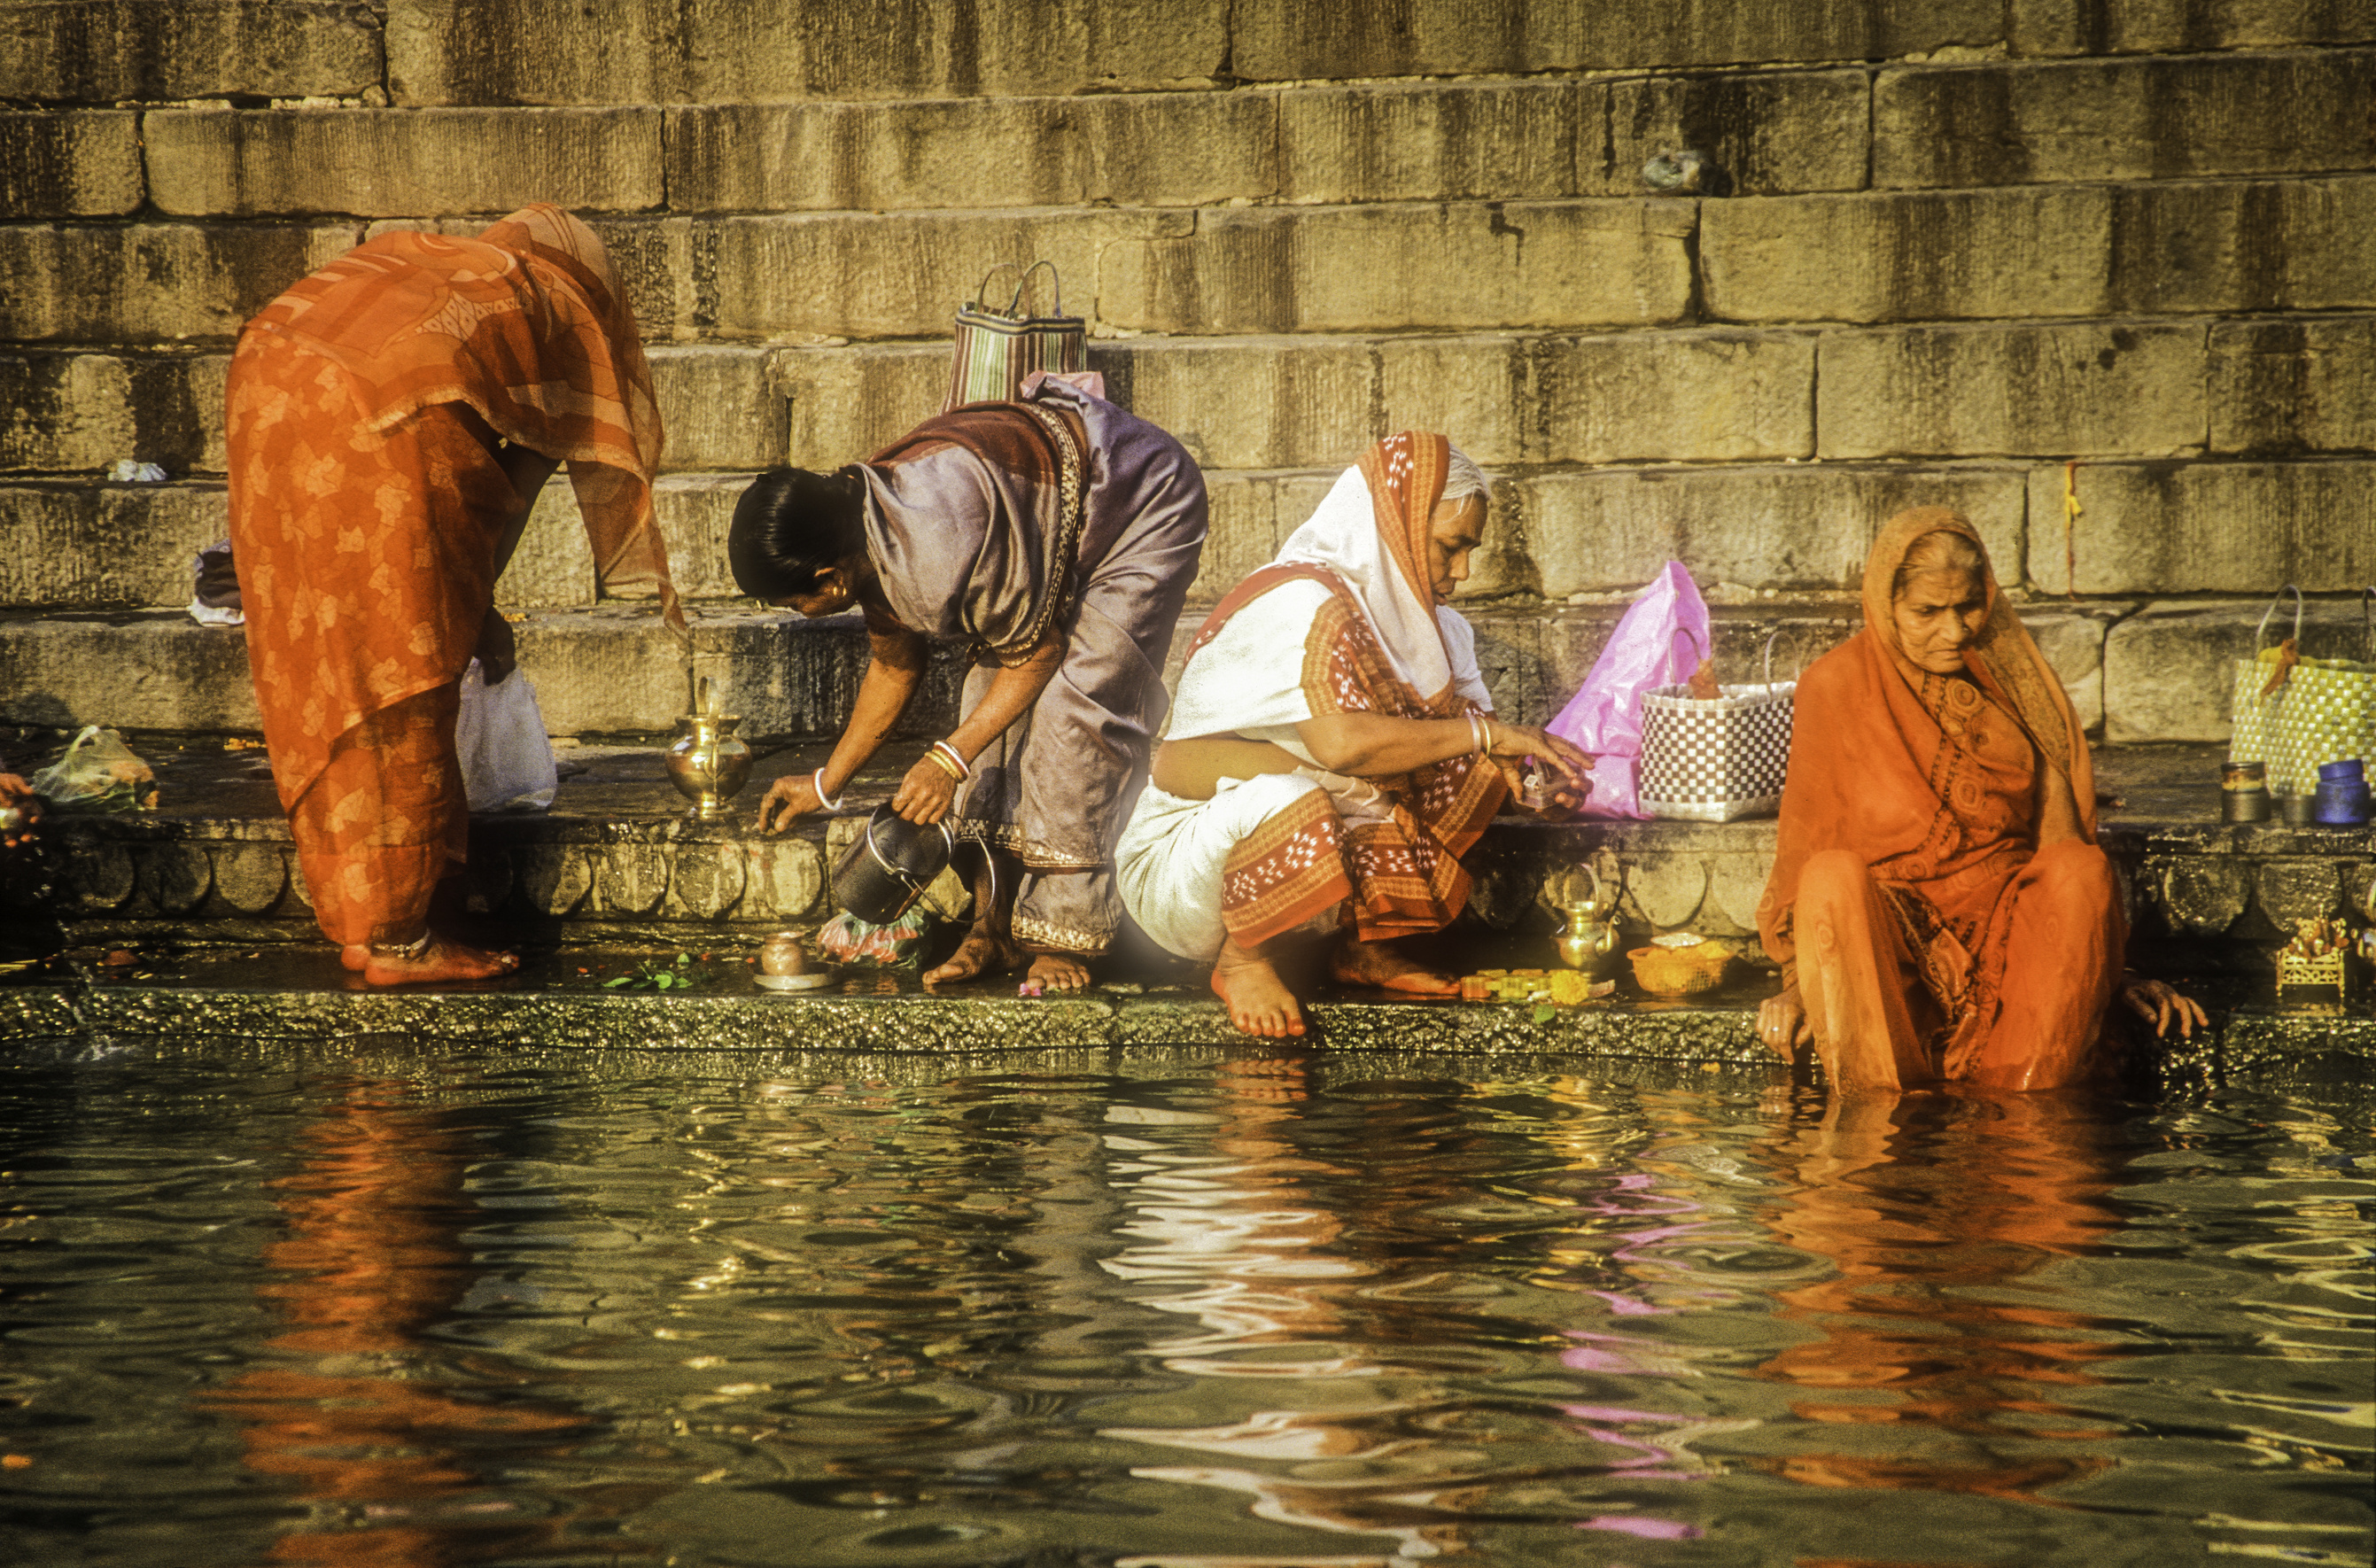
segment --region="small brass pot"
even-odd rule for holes
[[[753,766],[750,746],[733,733],[740,716],[697,713],[680,719],[687,731],[667,752],[664,762],[673,786],[693,803],[687,814],[697,821],[715,821],[729,814],[728,802],[744,786]]]
[[[1566,906],[1566,923],[1554,943],[1562,959],[1570,968],[1598,976],[1610,968],[1620,943],[1616,923],[1595,913],[1598,907],[1591,901],[1577,901]]]

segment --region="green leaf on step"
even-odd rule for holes
[[[1532,1021],[1538,1025],[1549,1023],[1556,1016],[1557,1009],[1550,1004],[1539,1004],[1532,1011]]]
[[[626,976],[620,976],[602,982],[605,989],[620,988],[630,984],[632,977]]]

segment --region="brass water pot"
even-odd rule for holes
[[[1605,910],[1594,901],[1580,900],[1566,905],[1566,923],[1554,943],[1562,961],[1572,968],[1597,976],[1611,967],[1620,942],[1616,921],[1604,918]]]
[[[672,783],[693,804],[687,815],[700,821],[715,821],[729,814],[728,802],[744,786],[753,766],[751,747],[732,732],[740,721],[739,716],[695,712],[683,717],[687,731],[667,752],[664,762]]]

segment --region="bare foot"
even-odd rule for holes
[[[1090,984],[1091,975],[1084,960],[1074,955],[1060,953],[1045,953],[1034,956],[1027,979],[1042,986],[1045,991],[1076,992]]]
[[[975,927],[947,961],[922,976],[923,984],[930,985],[963,981],[983,975],[1008,972],[1022,962],[1022,952],[1012,941],[1000,937],[980,926]]]
[[[1335,947],[1329,962],[1329,977],[1341,983],[1378,988],[1415,994],[1439,996],[1459,994],[1457,980],[1407,959],[1387,942],[1359,942],[1348,935]]]
[[[1242,1033],[1268,1038],[1301,1037],[1306,1029],[1299,1004],[1271,963],[1257,953],[1226,941],[1212,972],[1210,986],[1228,1008],[1232,1025]]]
[[[438,982],[477,980],[500,977],[517,969],[520,961],[516,954],[482,950],[434,935],[427,948],[416,957],[400,958],[367,949],[367,960],[362,971],[365,982],[374,987]]]
[[[343,968],[350,972],[360,973],[365,971],[369,956],[368,944],[348,944],[341,948],[340,959]]]

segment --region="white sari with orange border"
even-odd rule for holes
[[[1222,780],[1211,801],[1186,800],[1148,785],[1116,848],[1117,876],[1132,917],[1162,946],[1183,956],[1210,961],[1228,937],[1248,946],[1296,929],[1349,923],[1364,941],[1440,930],[1465,908],[1470,882],[1458,859],[1479,837],[1505,792],[1499,772],[1468,755],[1392,778],[1356,780],[1322,770],[1301,743],[1295,725],[1314,718],[1361,711],[1430,719],[1491,711],[1467,621],[1435,598],[1426,569],[1428,522],[1443,490],[1449,445],[1441,434],[1405,432],[1377,445],[1346,473],[1270,565],[1253,574],[1215,608],[1194,641],[1174,702],[1170,734],[1180,739],[1230,735],[1277,743],[1302,762],[1294,772]]]

